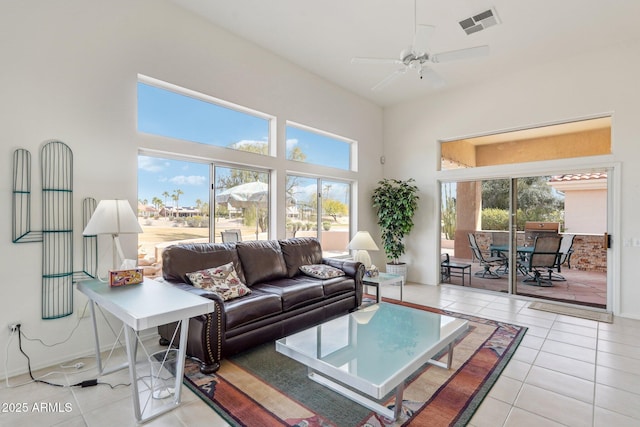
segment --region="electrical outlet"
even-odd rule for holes
[[[18,332],[18,326],[21,326],[21,324],[18,320],[17,322],[12,322],[8,324],[8,328],[10,333],[13,333]]]

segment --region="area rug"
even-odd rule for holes
[[[544,311],[592,320],[607,323],[613,323],[613,314],[611,313],[566,306],[562,305],[539,302],[532,302],[528,308]]]
[[[470,323],[469,331],[456,342],[452,369],[448,370],[427,364],[420,368],[408,381],[403,397],[401,418],[395,422],[385,418],[308,379],[306,367],[291,359],[276,352],[274,343],[263,345],[223,361],[216,375],[205,375],[199,372],[197,364],[187,360],[184,383],[232,426],[298,426],[310,427],[341,426],[382,427],[406,425],[415,426],[462,426],[466,425],[512,356],[526,332],[526,328],[514,325],[408,303],[399,304],[465,319]],[[390,408],[395,407],[394,396],[390,395],[381,402]],[[444,360],[447,356],[443,353],[439,359]]]

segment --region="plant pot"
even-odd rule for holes
[[[387,263],[386,266],[386,272],[390,274],[392,274],[399,275],[403,277],[403,284],[406,284],[407,280],[407,267],[408,267],[406,263],[402,263],[396,264]]]

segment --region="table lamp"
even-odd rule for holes
[[[348,245],[348,249],[357,251],[354,256],[354,260],[364,263],[366,269],[369,269],[372,265],[370,256],[368,252],[370,250],[375,251],[379,250],[374,241],[370,235],[368,231],[358,231]]]
[[[119,239],[120,234],[135,234],[143,232],[136,216],[127,200],[101,200],[92,215],[83,232],[83,236],[91,236],[108,234],[112,236],[113,246],[113,258],[112,269],[116,270],[119,266],[118,259],[122,262],[124,259],[124,254],[121,247]]]

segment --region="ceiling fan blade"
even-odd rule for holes
[[[412,48],[412,52],[418,56],[425,53],[429,51],[429,46],[428,44],[432,38],[432,35],[435,29],[435,26],[425,25],[417,25],[416,28]]]
[[[397,70],[390,74],[381,81],[371,88],[372,91],[376,91],[380,90],[389,84],[398,77],[403,74],[406,73],[406,67]]]
[[[420,78],[427,81],[432,88],[439,88],[445,86],[446,82],[440,75],[433,70],[429,68],[422,68],[420,71]]]
[[[432,55],[429,58],[431,62],[438,63],[458,60],[465,59],[469,59],[481,57],[489,55],[489,46],[485,45],[484,46],[480,46],[445,52],[440,53]]]
[[[397,59],[383,58],[368,58],[356,57],[351,59],[351,64],[402,64],[402,61]]]

